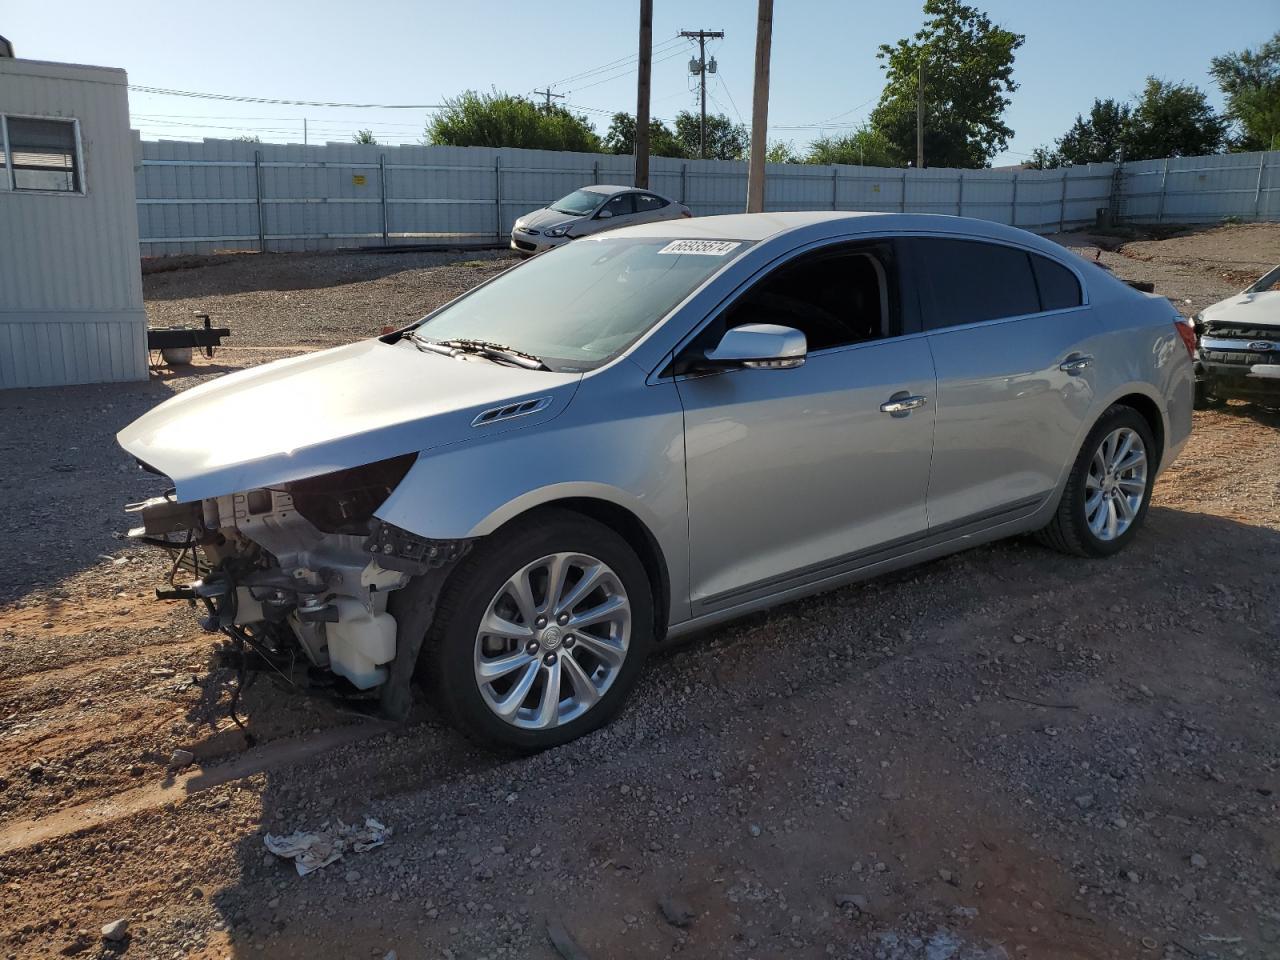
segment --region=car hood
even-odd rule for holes
[[[585,219],[584,217],[564,213],[547,208],[543,208],[532,212],[516,220],[516,227],[527,227],[543,231],[565,224]]]
[[[407,338],[393,344],[370,340],[275,362],[219,378],[170,398],[119,432],[116,439],[129,454],[173,480],[179,501],[191,501],[295,480],[543,422],[559,414],[569,402],[582,375],[514,368],[475,358],[454,358],[420,350]],[[534,413],[477,427],[471,424],[481,412],[516,401],[546,398],[548,402]]]
[[[1280,291],[1265,291],[1257,293],[1242,293],[1207,307],[1201,314],[1201,319],[1206,322],[1246,325],[1253,327],[1275,327],[1280,329]]]

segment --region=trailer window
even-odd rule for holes
[[[76,121],[70,120],[7,116],[0,116],[0,152],[2,156],[4,185],[17,191],[82,192],[82,178]]]

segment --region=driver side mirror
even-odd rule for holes
[[[764,323],[751,323],[728,329],[717,346],[705,353],[706,364],[713,368],[784,369],[798,367],[804,363],[807,352],[807,343],[804,333],[788,326]]]
[[[595,219],[608,219],[613,217],[615,215],[607,207],[599,211],[596,215]]]

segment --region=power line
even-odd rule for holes
[[[569,92],[573,94],[607,82],[625,77],[636,72],[637,64],[613,75],[576,87]],[[653,61],[653,65],[678,57],[683,57],[684,51],[682,47],[674,52]]]
[[[150,94],[246,103],[259,103],[336,108],[365,109],[444,109],[447,104],[392,104],[328,102],[241,96],[224,94],[198,92],[129,84],[129,90],[137,92]]]
[[[241,120],[264,121],[288,121],[301,122],[304,118],[314,124],[337,123],[367,123],[368,117],[352,118],[336,118],[320,119],[298,116],[257,116],[235,115],[132,113],[133,118],[153,120]],[[379,121],[379,125],[386,127],[394,126],[421,127],[421,122],[391,121]]]
[[[721,71],[716,74],[724,91],[728,97],[733,108],[735,114],[741,124],[745,125],[745,121],[737,107],[727,83],[724,79]]]
[[[551,86],[558,86],[581,79],[631,63],[638,64],[638,54],[630,54],[601,65],[553,82]],[[680,36],[674,36],[655,45],[653,49],[654,53],[667,51],[673,43],[679,44]],[[684,45],[680,44],[681,49]]]

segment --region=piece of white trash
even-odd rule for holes
[[[269,852],[279,857],[293,860],[298,874],[303,876],[339,860],[348,849],[361,853],[379,846],[391,835],[392,831],[374,818],[366,817],[363,827],[348,825],[338,820],[333,828],[326,822],[317,832],[299,831],[286,835],[264,835],[264,844]]]

